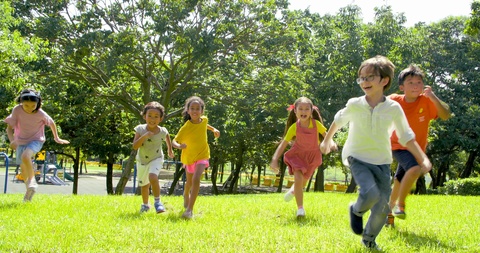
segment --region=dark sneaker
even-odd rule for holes
[[[157,213],[161,213],[165,212],[165,208],[161,202],[158,202],[154,203],[154,206]]]
[[[353,211],[353,204],[351,204],[349,209],[350,219],[350,224],[351,228],[355,234],[360,235],[362,235],[363,231],[363,218],[354,214]]]
[[[394,228],[395,228],[394,219],[396,218],[390,213],[389,215],[388,213],[387,219],[385,225],[385,227]]]
[[[149,211],[150,210],[150,206],[148,205],[142,204],[141,206],[140,213],[144,213]]]
[[[362,244],[368,249],[377,250],[381,250],[378,246],[375,241],[370,241],[362,240]]]
[[[394,211],[393,213],[393,217],[394,216],[400,219],[404,219],[406,218],[405,207],[403,206],[397,206]]]

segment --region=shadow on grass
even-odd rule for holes
[[[166,221],[175,222],[179,222],[184,221],[186,220],[182,218],[182,212],[180,212],[173,210],[168,210],[167,212],[161,213],[156,213],[155,210],[151,210],[147,213],[141,213],[138,211],[127,213],[120,214],[118,218],[128,221],[148,218],[146,219],[155,218],[153,217],[158,218],[165,219]]]
[[[22,202],[9,202],[5,203],[0,203],[0,212],[4,210],[11,209],[15,209],[22,205],[24,205],[24,203]]]
[[[408,245],[417,249],[421,249],[421,248],[426,246],[426,245],[430,246],[434,246],[444,252],[452,252],[458,250],[456,247],[451,247],[442,243],[438,240],[436,238],[432,238],[416,234],[409,231],[403,231],[395,230],[395,235],[400,236],[404,242]]]
[[[283,215],[281,215],[277,217],[284,221],[282,221],[283,225],[288,226],[295,225],[295,224],[299,226],[299,227],[308,226],[313,226],[317,227],[321,225],[323,222],[319,217],[311,216],[302,217],[297,218],[296,216],[292,215],[291,217],[287,217]]]

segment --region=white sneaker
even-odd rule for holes
[[[38,187],[38,185],[34,177],[33,179],[26,182],[25,184],[27,188],[27,190],[24,196],[23,202],[30,202],[32,199]]]
[[[303,208],[299,208],[297,211],[297,218],[301,218],[305,217],[306,213],[304,209]]]
[[[193,215],[193,213],[190,209],[190,211],[186,210],[182,215],[182,218],[187,219],[192,219]]]
[[[293,199],[294,196],[295,198],[295,194],[293,194],[293,184],[291,189],[290,187],[290,190],[287,191],[283,197],[283,201],[284,199],[286,203],[287,202]]]

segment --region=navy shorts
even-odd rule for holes
[[[420,166],[419,165],[414,156],[407,150],[393,150],[392,153],[393,157],[395,158],[398,163],[398,166],[396,170],[395,177],[399,182],[401,182],[406,172],[413,167],[418,166]]]

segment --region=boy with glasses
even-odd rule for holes
[[[421,163],[427,171],[432,167],[430,162],[415,140],[415,137],[399,104],[384,95],[384,91],[390,87],[394,72],[394,64],[384,56],[377,56],[364,61],[359,68],[357,83],[366,95],[360,97],[352,98],[347,102],[346,107],[337,112],[333,122],[320,146],[322,154],[329,154],[333,135],[343,126],[349,123],[349,130],[347,139],[342,151],[342,160],[344,164],[350,167],[353,176],[359,187],[359,195],[356,202],[349,206],[351,228],[355,234],[362,235],[362,244],[368,248],[377,249],[376,238],[382,229],[389,211],[390,181],[390,166],[392,159],[390,136],[395,129],[399,137],[399,142],[407,148]],[[363,227],[363,215],[370,210],[371,212],[367,224]]]

